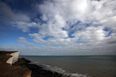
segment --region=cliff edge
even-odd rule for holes
[[[31,70],[25,65],[26,61],[25,62],[23,58],[21,58],[23,59],[19,58],[19,52],[15,51],[0,51],[0,77],[31,77]]]

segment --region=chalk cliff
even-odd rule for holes
[[[15,51],[6,51],[8,52],[4,51],[0,51],[0,77],[31,77],[31,71],[25,64],[26,62],[22,59],[24,58],[20,59],[22,58],[19,58],[19,52]]]
[[[0,51],[0,62],[7,63],[11,65],[16,62],[18,61],[19,57],[19,52],[15,51]]]

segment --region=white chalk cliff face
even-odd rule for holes
[[[19,52],[16,52],[9,54],[13,57],[11,57],[5,62],[12,65],[14,63],[18,61],[19,56]]]

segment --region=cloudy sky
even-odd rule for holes
[[[0,48],[1,50],[5,49],[18,50],[24,55],[104,55],[109,55],[111,54],[116,55],[116,0],[0,0]]]

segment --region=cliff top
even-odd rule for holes
[[[19,51],[0,51],[0,55],[9,54],[14,53]]]

